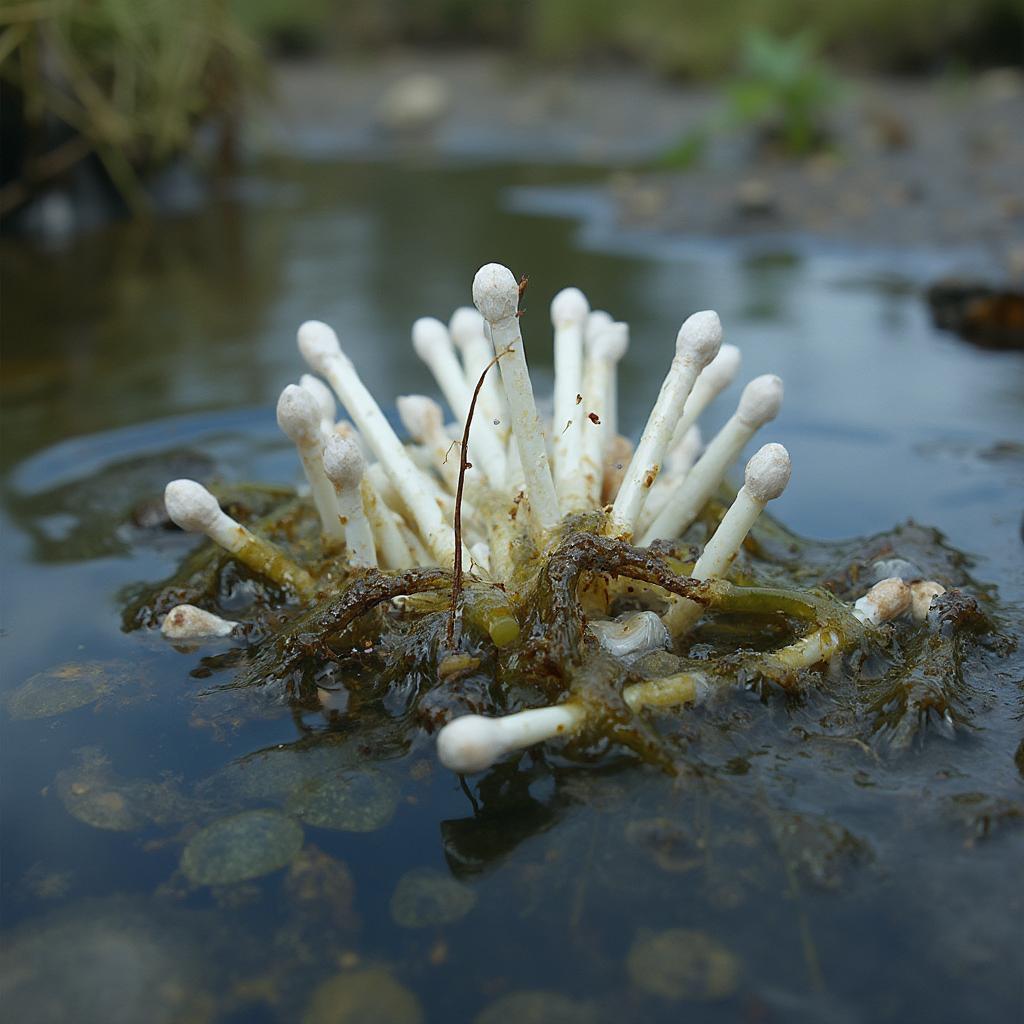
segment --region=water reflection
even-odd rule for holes
[[[411,319],[465,303],[473,267],[497,256],[532,277],[524,325],[537,378],[549,371],[547,296],[573,280],[633,324],[634,350],[621,387],[631,431],[651,402],[681,315],[714,305],[745,356],[744,378],[780,368],[788,396],[776,433],[791,448],[797,470],[778,517],[801,532],[831,537],[887,530],[908,515],[938,525],[978,557],[971,567],[914,529],[884,536],[907,558],[939,558],[936,571],[998,584],[1007,621],[1024,591],[1019,561],[1019,436],[1024,364],[1013,355],[980,354],[934,334],[903,273],[895,288],[830,256],[775,260],[714,252],[628,258],[597,245],[580,250],[573,220],[528,219],[507,204],[502,185],[558,182],[560,171],[323,166],[265,169],[260,208],[227,202],[147,231],[120,225],[56,256],[3,245],[5,463],[3,641],[6,710],[3,857],[10,1012],[82,1019],[295,1020],[341,1001],[383,997],[432,1018],[495,1020],[537,1004],[535,992],[554,991],[568,1019],[865,1019],[974,1013],[979,987],[993,1016],[1010,1016],[1016,995],[1009,963],[1022,910],[1006,881],[1023,848],[1012,758],[1019,742],[1014,664],[993,650],[977,656],[964,712],[982,728],[955,731],[953,743],[926,721],[924,746],[903,753],[867,742],[865,711],[838,682],[798,702],[740,697],[665,725],[683,770],[673,779],[613,754],[594,766],[570,762],[554,751],[499,766],[464,789],[436,766],[431,743],[405,705],[372,707],[354,726],[347,707],[297,711],[278,690],[233,691],[231,667],[170,649],[149,631],[122,633],[123,588],[167,576],[190,543],[146,517],[147,504],[176,473],[295,483],[294,458],[273,427],[272,400],[297,371],[293,330],[309,315],[333,321],[368,382],[382,397],[425,388],[428,377],[406,344]],[[221,820],[268,813],[286,841],[266,872],[229,876],[182,872],[184,852]],[[473,895],[423,928],[404,928],[392,914],[402,877],[453,876]],[[695,936],[714,953],[697,979],[640,969]],[[854,559],[854,545],[804,549],[818,578]],[[72,662],[80,683],[53,691],[30,681]],[[121,666],[94,687],[90,665]],[[438,894],[414,892],[413,905],[441,906]],[[722,398],[710,423],[726,418],[735,394]],[[246,831],[218,853],[246,853]]]

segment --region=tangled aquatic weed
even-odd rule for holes
[[[166,512],[182,530],[204,534],[215,544],[193,554],[175,577],[137,599],[125,613],[128,626],[156,625],[177,644],[232,637],[237,646],[204,660],[205,670],[234,669],[233,686],[281,685],[297,705],[353,720],[376,701],[436,736],[440,761],[458,773],[481,772],[506,755],[561,736],[569,756],[588,757],[615,741],[672,771],[674,761],[656,726],[656,712],[698,704],[738,684],[777,686],[794,693],[843,656],[886,645],[882,624],[902,619],[912,636],[887,648],[889,688],[873,676],[871,713],[896,732],[934,712],[952,728],[957,720],[957,677],[931,688],[924,704],[905,705],[934,661],[958,665],[963,622],[980,618],[976,602],[901,563],[866,587],[852,571],[844,587],[807,586],[819,566],[800,560],[805,545],[761,514],[790,481],[790,456],[781,444],[767,443],[747,462],[743,484],[723,512],[724,477],[751,438],[780,411],[783,382],[769,373],[746,384],[734,415],[704,448],[697,418],[739,373],[740,352],[723,341],[715,312],[696,312],[682,323],[667,375],[635,449],[617,430],[616,370],[628,347],[628,326],[591,307],[579,289],[565,288],[552,301],[555,375],[552,417],[541,417],[532,387],[519,320],[520,285],[508,268],[489,263],[472,282],[476,309],[458,309],[448,325],[427,317],[413,324],[413,343],[457,420],[447,425],[440,405],[424,395],[399,396],[396,408],[410,440],[402,441],[326,324],[309,321],[298,329],[299,351],[316,374],[283,389],[277,422],[296,446],[310,497],[259,501],[248,491],[247,526],[195,480],[173,480],[165,489]],[[226,575],[247,573],[252,595],[235,621],[220,616]],[[335,394],[351,419],[336,422]]]

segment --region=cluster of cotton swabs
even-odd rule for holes
[[[555,377],[553,415],[547,424],[538,412],[519,326],[519,285],[509,269],[491,263],[478,271],[473,283],[474,308],[459,308],[448,325],[426,317],[412,325],[413,346],[434,377],[458,423],[446,425],[440,404],[420,395],[398,397],[397,410],[410,441],[401,441],[329,327],[318,321],[305,322],[298,331],[298,349],[316,374],[285,388],[276,407],[279,425],[296,446],[322,526],[325,547],[343,550],[350,566],[398,572],[421,566],[452,567],[456,557],[455,507],[462,457],[459,447],[473,405],[461,508],[462,559],[469,572],[479,579],[510,583],[516,571],[516,547],[524,527],[538,553],[554,543],[566,516],[606,509],[605,533],[646,546],[657,538],[676,539],[695,521],[750,438],[779,412],[783,383],[774,375],[759,376],[745,386],[734,415],[704,448],[696,422],[705,408],[738,374],[740,351],[721,342],[722,326],[714,311],[696,312],[681,325],[669,370],[636,448],[617,432],[616,366],[628,348],[628,326],[591,307],[578,288],[565,288],[551,301]],[[588,713],[582,704],[569,702],[496,718],[468,715],[449,723],[438,735],[441,760],[457,771],[481,771],[507,752],[580,728]],[[309,599],[318,585],[304,567],[224,513],[213,496],[196,481],[175,480],[166,489],[167,512],[182,529],[204,533],[253,570]],[[790,456],[780,444],[766,444],[749,460],[741,489],[692,569],[693,579],[722,577],[764,506],[783,492],[790,475]],[[701,604],[662,592],[660,614],[650,610],[588,623],[594,640],[621,657],[636,657],[684,635],[702,615]],[[922,619],[940,585],[893,580],[880,582],[851,609],[857,621],[879,623],[910,609]],[[629,686],[623,695],[630,707],[668,706],[700,700],[709,683],[699,672]],[[175,638],[230,634],[234,624],[192,606],[178,606],[165,618],[164,632]],[[839,633],[824,627],[773,656],[790,669],[815,664],[838,650]],[[335,393],[351,420],[335,422]]]

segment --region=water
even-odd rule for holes
[[[178,870],[183,845],[226,803],[225,765],[325,729],[320,716],[298,717],[271,696],[205,696],[199,653],[179,654],[154,634],[121,632],[122,588],[169,574],[191,543],[130,524],[130,512],[177,474],[296,483],[297,465],[272,422],[277,392],[303,370],[293,344],[296,324],[312,316],[331,322],[377,397],[432,389],[407,340],[411,319],[466,304],[474,268],[495,258],[530,276],[523,326],[538,391],[550,385],[547,304],[555,289],[572,282],[632,327],[633,347],[621,373],[622,428],[636,434],[658,389],[680,319],[697,308],[716,308],[744,358],[743,379],[774,371],[786,380],[786,406],[763,438],[784,441],[794,458],[794,479],[775,512],[795,532],[828,540],[885,530],[908,518],[937,527],[971,558],[972,577],[995,588],[1003,620],[1018,631],[1024,588],[1020,538],[1024,464],[1024,358],[976,350],[932,330],[917,291],[938,256],[674,244],[612,232],[600,202],[578,183],[582,172],[497,166],[452,168],[322,164],[266,166],[234,196],[157,226],[118,225],[54,252],[5,241],[0,251],[4,284],[3,692],[62,662],[122,663],[96,700],[52,717],[4,718],[3,907],[8,985],[36,971],[30,1019],[58,1019],[73,1005],[80,1020],[301,1020],[316,986],[339,971],[378,970],[365,984],[382,999],[381,976],[414,992],[428,1020],[467,1020],[517,990],[557,990],[581,1019],[822,1020],[1008,1018],[1020,1010],[1022,802],[1014,753],[1020,738],[1021,664],[1008,657],[974,696],[977,731],[951,741],[936,735],[900,758],[806,738],[822,709],[734,699],[735,728],[694,744],[688,773],[674,781],[619,757],[587,770],[533,761],[474,782],[473,803],[436,761],[427,736],[383,763],[398,785],[396,808],[382,829],[357,833],[306,825],[303,865],[226,887],[191,887]],[[676,1001],[635,984],[638,965],[654,956],[643,929],[699,932],[675,959],[711,950],[726,990],[721,1001]],[[459,877],[474,897],[456,921],[409,929],[391,915],[398,878],[420,867]],[[704,419],[706,435],[728,417],[740,388],[733,386]]]

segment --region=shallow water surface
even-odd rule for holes
[[[278,692],[233,693],[197,650],[175,650],[154,631],[122,632],[121,613],[130,586],[168,576],[194,542],[146,524],[149,505],[172,476],[295,484],[299,468],[273,423],[276,394],[303,371],[293,333],[310,316],[331,322],[377,398],[432,389],[407,340],[410,321],[467,303],[474,268],[495,258],[530,276],[523,327],[537,391],[550,385],[548,299],[570,282],[633,328],[620,386],[623,431],[637,434],[664,374],[679,321],[695,309],[715,308],[744,357],[742,380],[773,370],[786,380],[785,409],[761,439],[783,441],[794,458],[793,482],[773,512],[794,532],[828,541],[886,531],[908,519],[939,529],[969,560],[957,566],[1010,639],[1021,633],[1024,361],[1018,354],[980,352],[933,330],[917,293],[936,257],[669,244],[612,232],[574,170],[486,167],[450,169],[323,164],[264,167],[237,195],[153,227],[119,225],[53,252],[4,241],[3,634],[3,988],[9,1014],[27,1020],[134,1021],[365,1020],[368,1003],[386,1020],[782,1020],[1009,1019],[1020,1012],[1024,910],[1018,878],[1024,847],[1021,660],[1008,641],[969,684],[971,727],[927,727],[905,751],[829,739],[836,708],[814,694],[803,704],[739,693],[709,716],[680,721],[685,770],[673,779],[614,750],[588,766],[531,754],[469,781],[468,791],[437,765],[429,736],[396,743],[387,721],[401,718],[400,697],[356,725],[293,711]],[[705,436],[728,417],[740,389],[734,385],[704,418]]]

